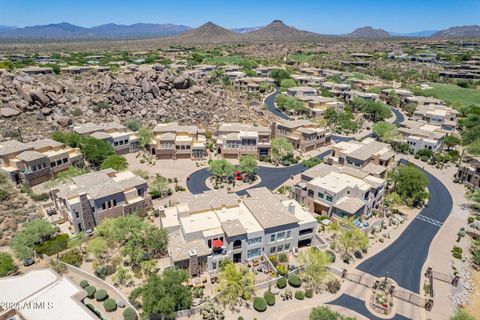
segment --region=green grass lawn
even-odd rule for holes
[[[422,90],[423,95],[428,96],[432,96],[436,98],[441,99],[454,106],[460,104],[464,106],[468,106],[474,104],[480,105],[480,90],[472,89],[467,89],[454,85],[449,84],[429,83],[432,89]]]

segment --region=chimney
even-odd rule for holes
[[[165,212],[165,207],[162,205],[158,207],[159,216],[163,218],[165,218],[166,217]]]
[[[289,201],[288,210],[293,216],[295,213],[295,205],[292,200],[290,203]]]

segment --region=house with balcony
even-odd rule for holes
[[[252,155],[257,158],[264,157],[270,157],[271,141],[271,132],[268,127],[256,126],[250,124],[238,123],[226,123],[219,126],[216,136],[217,136],[217,142],[216,146],[217,154],[221,155],[223,158],[236,159],[240,158],[243,155]]]
[[[346,83],[338,83],[326,81],[327,82],[322,83],[321,87],[326,89],[330,92],[329,93],[336,97],[344,97],[351,88],[351,85]]]
[[[233,85],[236,90],[239,90],[253,93],[258,92],[262,89],[262,84],[265,86],[274,82],[274,80],[270,78],[266,77],[252,77],[246,76],[248,77],[240,77],[233,80]]]
[[[411,95],[413,96],[406,96],[405,99],[405,104],[412,103],[416,105],[418,107],[424,106],[437,105],[444,104],[444,101],[442,100],[431,97],[417,96]]]
[[[56,209],[63,217],[67,221],[71,224],[73,231],[76,233],[83,231],[88,234],[92,233],[97,225],[105,218],[113,218],[138,213],[144,212],[152,208],[151,198],[148,194],[148,190],[147,181],[129,171],[118,172],[112,169],[106,169],[74,177],[67,182],[56,187],[50,191],[51,198]]]
[[[39,184],[54,178],[58,173],[67,169],[73,165],[81,165],[83,162],[83,158],[80,152],[79,148],[72,148],[51,139],[42,139],[28,143],[24,143],[14,140],[0,142],[0,173],[4,174],[10,179],[17,184],[22,183],[32,186]]]
[[[331,143],[331,132],[324,128],[321,128],[319,124],[306,120],[282,120],[284,121],[272,122],[271,126],[272,138],[285,138],[290,141],[295,149],[302,152],[306,152],[314,150]]]
[[[90,136],[97,139],[102,140],[110,144],[114,149],[117,154],[122,155],[132,152],[138,151],[139,145],[137,135],[125,126],[114,122],[109,123],[100,123],[102,124],[87,123],[73,127],[72,131],[83,136]]]
[[[323,83],[325,78],[317,76],[311,75],[307,75],[304,74],[300,75],[293,75],[292,78],[301,86],[319,86]]]
[[[389,144],[376,141],[372,138],[367,138],[360,142],[356,141],[342,141],[332,146],[331,155],[326,158],[326,162],[331,165],[350,166],[368,172],[377,177],[383,178],[389,168],[395,165],[395,153]]]
[[[382,203],[386,185],[386,181],[360,169],[343,166],[330,166],[326,164],[320,164],[302,173],[301,180],[302,181],[291,187],[292,198],[304,205],[312,212],[316,214],[336,218],[368,216],[372,214],[373,209],[378,209]]]
[[[462,183],[466,186],[470,188],[476,189],[480,188],[480,157],[476,157],[465,163],[461,163],[458,167],[457,173],[455,175],[456,180],[460,183]]]
[[[299,100],[303,102],[305,106],[309,111],[309,115],[312,117],[321,117],[327,109],[331,108],[335,109],[339,113],[343,111],[344,107],[344,103],[340,102],[336,98],[319,96],[309,96],[297,98]]]
[[[398,96],[400,101],[400,105],[405,105],[406,103],[406,97],[410,97],[414,95],[413,94],[410,90],[403,89],[392,88],[388,89],[383,89],[380,93],[380,99],[387,103],[391,101],[390,100],[389,95],[394,94]]]
[[[161,227],[169,232],[169,245],[168,250],[172,265],[187,269],[192,276],[198,275],[205,271],[212,272],[218,271],[220,264],[223,260],[228,259],[236,263],[244,263],[268,255],[291,251],[295,248],[311,245],[314,240],[317,228],[317,223],[313,215],[303,209],[296,201],[273,194],[266,188],[249,189],[247,197],[241,198],[234,194],[230,194],[223,190],[213,190],[196,195],[187,196],[176,205],[166,208],[160,208],[160,221]]]
[[[348,101],[352,101],[356,98],[363,99],[361,100],[368,101],[377,101],[379,98],[379,94],[369,92],[365,92],[356,90],[351,90],[345,93],[345,100]]]
[[[366,92],[367,91],[371,89],[384,87],[385,83],[379,80],[375,79],[351,79],[350,82],[352,86],[352,89]]]
[[[198,160],[205,159],[207,156],[205,130],[201,129],[196,126],[180,125],[176,122],[169,123],[158,124],[153,130],[154,138],[152,143],[150,146],[151,153],[156,156],[157,159],[189,159]]]
[[[280,67],[268,66],[261,66],[263,67],[259,67],[254,70],[256,72],[257,76],[262,77],[270,77],[271,72],[276,69],[284,69]]]
[[[460,116],[459,112],[447,106],[442,104],[436,105],[426,105],[418,106],[414,112],[412,116],[412,120],[421,120],[431,124],[439,126],[443,129],[449,131],[454,131],[456,128],[458,120]]]
[[[424,121],[417,120],[419,121],[406,120],[400,124],[398,131],[402,136],[404,140],[409,146],[411,151],[415,153],[420,150],[427,149],[435,152],[441,149],[443,145],[443,138],[449,134],[449,131],[443,129],[435,125],[430,124]]]

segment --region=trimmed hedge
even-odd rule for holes
[[[304,291],[300,290],[299,290],[297,291],[296,291],[294,296],[295,296],[296,299],[300,300],[304,300],[305,296],[305,295]]]
[[[294,274],[290,274],[288,277],[288,284],[293,287],[297,288],[301,286],[302,282],[301,278],[298,275]]]
[[[61,234],[57,236],[56,237],[46,241],[41,244],[34,247],[35,251],[39,254],[44,254],[48,256],[51,256],[56,254],[67,249],[68,248],[69,236],[68,234]]]
[[[97,301],[102,301],[106,300],[109,296],[106,290],[104,289],[99,289],[95,294],[94,296]]]
[[[267,308],[267,304],[264,298],[260,297],[256,297],[254,300],[253,305],[254,309],[259,312],[264,312]]]
[[[138,318],[136,313],[134,309],[130,307],[127,307],[123,312],[123,314],[124,320],[137,320]]]
[[[94,286],[88,285],[85,289],[85,290],[87,293],[87,297],[89,298],[93,298],[96,292],[96,288]]]
[[[80,250],[76,249],[74,249],[65,253],[60,256],[60,261],[78,267],[80,267],[83,262],[82,254],[81,254]]]
[[[313,289],[306,289],[305,292],[305,297],[308,298],[312,298],[313,296]]]
[[[287,279],[282,277],[278,279],[276,284],[277,286],[277,288],[282,289],[286,287],[287,285]]]
[[[103,303],[104,308],[106,312],[112,312],[116,310],[117,309],[117,305],[114,299],[110,298],[106,300]]]
[[[79,284],[79,285],[84,289],[89,286],[89,284],[87,280],[81,280]]]
[[[264,294],[264,298],[268,306],[273,306],[275,303],[275,295],[270,291],[266,291]]]
[[[126,308],[128,309],[123,310],[123,319],[128,320],[137,320],[137,314],[133,308],[131,307]]]

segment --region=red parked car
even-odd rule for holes
[[[242,180],[242,176],[240,171],[235,171],[234,174],[235,180]]]

